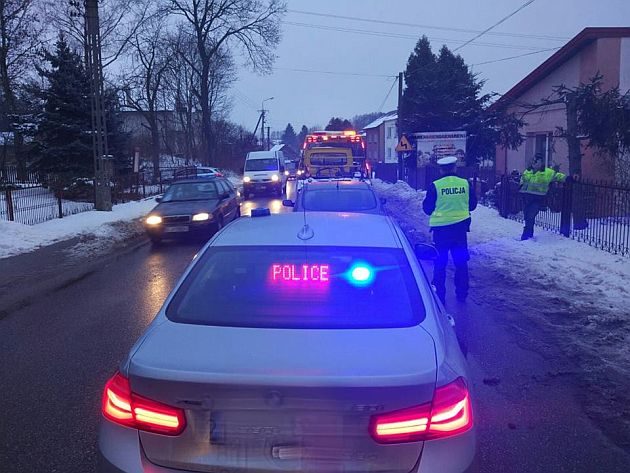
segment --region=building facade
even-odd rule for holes
[[[366,155],[371,164],[395,164],[398,160],[395,148],[398,142],[397,127],[396,129],[397,113],[389,113],[367,125],[363,130],[366,136]]]
[[[554,100],[554,87],[562,85],[568,88],[573,88],[588,82],[599,73],[603,76],[603,87],[605,91],[618,86],[623,94],[630,89],[630,28],[586,28],[505,94],[495,105],[507,105],[507,110],[522,116],[526,123],[521,131],[526,141],[516,150],[511,150],[498,146],[496,153],[496,169],[498,173],[508,173],[515,169],[521,171],[527,167],[536,153],[542,153],[548,166],[558,165],[563,172],[568,172],[568,148],[566,140],[560,136],[560,129],[567,128],[567,116],[565,104],[550,105],[532,108],[533,105],[542,103],[546,99]],[[615,178],[615,170],[610,160],[603,159],[592,150],[587,148],[583,142],[582,174],[585,178],[610,180]]]

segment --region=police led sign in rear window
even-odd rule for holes
[[[272,265],[271,270],[271,279],[275,282],[309,283],[316,282],[329,282],[329,276],[330,266],[327,264],[279,264],[277,263]]]
[[[167,317],[174,322],[209,325],[244,327],[295,328],[377,328],[414,326],[424,318],[424,308],[413,275],[402,250],[388,248],[378,249],[323,247],[213,247],[204,253],[173,298],[167,309]]]

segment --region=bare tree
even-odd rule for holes
[[[18,89],[23,82],[29,78],[40,47],[43,27],[36,6],[35,0],[0,0],[0,114],[5,122],[12,123],[19,110],[18,95]],[[25,170],[25,163],[23,153],[23,137],[18,128],[13,126],[13,143],[15,156],[21,175]],[[6,149],[2,161],[6,160]]]
[[[201,104],[202,96],[200,84],[202,66],[194,38],[186,32],[181,26],[171,38],[173,58],[167,80],[171,106],[175,111],[178,121],[179,128],[184,132],[184,146],[187,156],[198,158],[201,133]],[[231,103],[228,94],[229,87],[235,77],[235,69],[232,59],[226,51],[220,49],[213,56],[208,77],[208,106],[211,118],[210,129],[211,133],[209,143],[212,150],[216,149],[215,125],[218,120],[225,118],[230,109]]]
[[[194,40],[199,62],[197,73],[199,78],[199,104],[201,111],[202,135],[202,146],[206,161],[212,160],[212,99],[211,94],[212,68],[217,56],[232,46],[239,47],[243,52],[249,65],[255,70],[262,72],[268,71],[274,59],[273,50],[280,41],[280,29],[279,24],[281,16],[287,9],[283,0],[167,0],[165,11],[182,18],[182,23]]]
[[[142,26],[144,21],[155,15],[155,9],[151,0],[99,0],[99,17],[103,67],[106,68],[119,59],[126,51],[131,41]],[[80,0],[61,1],[57,0],[44,0],[44,9],[45,15],[55,31],[61,31],[65,33],[75,49],[85,51],[84,1]]]
[[[166,75],[172,60],[172,56],[168,50],[163,30],[164,24],[158,17],[144,23],[142,29],[134,35],[130,42],[131,48],[129,60],[130,64],[121,78],[121,87],[125,95],[125,107],[139,112],[146,122],[141,124],[149,131],[151,138],[151,155],[154,171],[159,169],[160,159],[160,125],[158,116],[160,100],[165,92]],[[154,172],[154,176],[158,175]]]

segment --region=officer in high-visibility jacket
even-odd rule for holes
[[[469,254],[467,244],[467,234],[470,230],[471,219],[470,212],[477,207],[477,200],[474,190],[470,188],[469,181],[456,176],[457,157],[446,157],[436,161],[440,166],[443,177],[433,182],[427,191],[423,206],[424,212],[430,216],[429,223],[433,236],[434,243],[438,253],[434,266],[433,284],[441,301],[445,304],[446,286],[446,270],[449,252],[451,253],[455,267],[455,288],[458,301],[464,302],[468,294],[469,282],[468,266]]]
[[[546,167],[544,163],[544,156],[538,152],[534,158],[533,165],[522,174],[520,184],[520,191],[523,195],[524,206],[523,211],[525,224],[521,240],[527,240],[533,237],[534,233],[534,226],[536,217],[540,210],[545,204],[545,200],[551,183],[565,181],[566,177],[563,173],[559,172],[554,169]]]

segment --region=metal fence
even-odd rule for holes
[[[94,209],[94,193],[93,180],[88,178],[62,179],[58,176],[52,175],[42,176],[36,173],[29,173],[25,178],[19,179],[16,170],[5,168],[0,176],[0,219],[32,225]],[[110,181],[113,205],[161,194],[174,178],[176,168],[165,168],[156,173],[149,172],[133,173],[114,176]]]
[[[614,254],[630,256],[630,187],[586,180],[552,184],[544,204],[535,221],[537,226]],[[504,175],[497,186],[493,196],[489,199],[489,203],[495,205],[502,216],[521,222],[523,221],[523,197],[519,190],[519,183]]]

